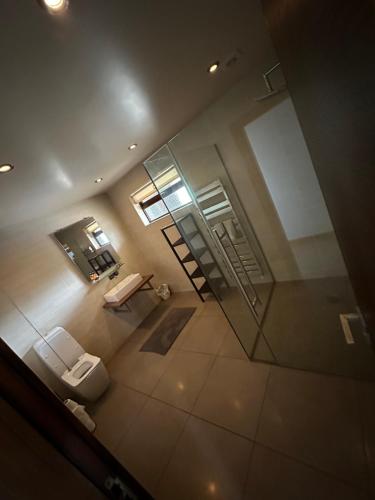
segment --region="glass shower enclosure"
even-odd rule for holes
[[[191,150],[187,156],[178,146],[178,136],[144,162],[144,166],[168,209],[179,232],[183,237],[190,251],[207,281],[210,290],[215,296],[248,356],[252,358],[256,346],[258,360],[275,361],[274,356],[261,331],[261,324],[271,297],[274,281],[270,268],[252,227],[243,209],[215,145]],[[191,202],[177,208],[175,201],[168,191],[163,190],[162,180],[170,169],[176,169],[179,175],[178,182],[182,182],[190,196]]]
[[[366,327],[357,305],[343,257],[291,99],[286,92],[260,102],[248,98],[250,79],[240,83],[190,124],[143,164],[169,210],[177,229],[187,242],[189,249],[250,359],[271,362],[287,367],[371,380],[375,380],[374,353]],[[169,168],[175,170],[190,199],[183,206],[176,204],[161,182]]]

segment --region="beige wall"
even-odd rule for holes
[[[42,376],[47,383],[52,382],[31,349],[38,336],[46,334],[53,327],[59,325],[68,330],[84,348],[88,352],[108,361],[142,320],[155,306],[158,301],[153,292],[138,294],[131,301],[132,312],[116,314],[103,309],[103,294],[124,276],[134,271],[143,272],[149,268],[144,262],[132,237],[128,234],[107,195],[99,195],[44,218],[20,225],[10,227],[0,231],[0,310],[1,322],[0,335],[13,349],[20,356]],[[98,221],[109,238],[124,264],[121,268],[119,277],[112,281],[106,279],[96,284],[90,284],[71,261],[50,235],[58,229],[88,216],[92,216]]]
[[[150,180],[142,164],[138,165],[122,178],[110,189],[108,193],[114,205],[118,211],[126,228],[127,233],[132,239],[142,257],[142,261],[145,266],[145,272],[149,272],[155,274],[155,283],[168,283],[175,292],[182,291],[192,290],[191,284],[161,233],[161,228],[173,222],[170,216],[168,216],[147,226],[144,225],[129,199],[130,195]]]

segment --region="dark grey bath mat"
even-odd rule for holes
[[[196,309],[195,307],[191,307],[187,308],[173,308],[162,321],[142,347],[141,351],[158,353],[163,355],[167,353],[181,331],[194,313]]]

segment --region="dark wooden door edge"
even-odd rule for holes
[[[348,271],[355,294],[375,346],[375,271],[374,260],[375,246],[374,227],[375,213],[373,201],[375,177],[375,150],[373,144],[373,113],[375,98],[374,74],[375,14],[374,0],[351,1],[281,0],[262,0],[263,10],[268,27],[313,163],[317,176]]]
[[[105,486],[106,479],[118,477],[133,496],[128,498],[143,499],[148,499],[152,498],[146,491],[130,474],[109,452],[77,419],[14,352],[0,338],[0,386],[1,396],[62,454],[91,482],[109,498],[123,498],[115,493],[111,494]]]

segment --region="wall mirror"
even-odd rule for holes
[[[77,265],[88,281],[95,283],[106,277],[111,278],[118,274],[118,269],[121,265],[119,257],[107,236],[96,220],[92,217],[87,217],[73,224],[54,232],[54,236],[70,259]]]

